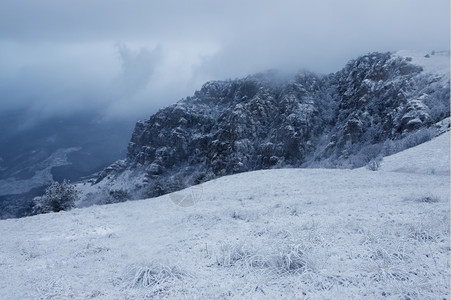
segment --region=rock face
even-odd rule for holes
[[[336,73],[322,76],[306,72],[299,73],[291,78],[283,79],[274,70],[237,80],[207,82],[202,88],[193,95],[159,111],[148,119],[137,123],[129,144],[127,158],[104,170],[97,182],[109,186],[121,186],[137,198],[154,196],[170,192],[220,176],[254,170],[270,168],[315,166],[327,161],[329,166],[336,166],[361,152],[363,148],[401,138],[417,129],[427,127],[449,116],[449,82],[435,74],[423,72],[422,67],[413,64],[410,57],[402,57],[388,53],[373,53],[349,62],[344,69]],[[350,166],[358,167],[363,164],[355,161]]]

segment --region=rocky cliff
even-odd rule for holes
[[[104,170],[96,182],[97,186],[104,189],[125,191],[130,198],[136,198],[160,195],[224,175],[269,168],[323,166],[340,166],[359,167],[382,153],[384,145],[387,141],[399,140],[420,129],[425,128],[449,116],[449,74],[427,70],[409,56],[389,53],[372,53],[351,61],[339,72],[327,75],[302,72],[286,79],[273,70],[236,80],[208,82],[193,95],[159,111],[148,119],[137,123],[129,144],[127,157]],[[449,58],[449,52],[428,57],[433,61],[439,55]]]

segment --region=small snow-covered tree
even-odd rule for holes
[[[31,210],[31,214],[39,214],[51,212],[58,212],[62,210],[69,210],[75,206],[75,202],[79,196],[77,191],[74,186],[70,184],[65,180],[61,183],[57,182],[53,182],[46,190],[43,196],[34,198]]]

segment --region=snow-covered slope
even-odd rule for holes
[[[412,63],[421,66],[426,73],[434,74],[436,75],[443,76],[442,80],[449,83],[450,71],[450,51],[434,51],[430,54],[418,51],[404,50],[396,51],[395,55],[402,57],[408,57],[412,59]]]
[[[450,146],[450,133],[449,131],[432,140],[401,152],[384,158],[381,165],[381,169],[385,171],[404,172],[412,173],[435,174],[449,175],[450,155],[449,156]]]
[[[366,170],[288,169],[258,171],[223,177],[179,192],[156,198],[24,218],[0,221],[0,299],[144,299],[149,298],[194,299],[266,299],[289,298],[312,299],[360,299],[364,298],[415,299],[449,299],[449,193],[449,164],[443,165],[443,161],[431,160],[434,170],[448,170],[434,174],[404,173]],[[449,134],[434,141],[385,159],[384,168],[395,171],[412,159],[406,155],[429,155],[431,148],[443,147],[442,155],[449,155],[449,145],[442,141]]]

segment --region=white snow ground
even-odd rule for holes
[[[450,208],[449,137],[447,133],[427,143],[384,159],[383,170],[284,169],[259,171],[224,177],[177,193],[156,198],[17,219],[0,221],[0,299],[139,299],[154,298],[189,299],[275,299],[279,298],[320,299],[360,299],[364,298],[413,299],[449,299],[450,240],[449,219]],[[445,158],[427,160],[428,167],[405,167],[438,155]]]
[[[450,175],[450,157],[449,153],[450,149],[450,133],[449,131],[435,138],[434,140],[427,142],[393,155],[384,158],[381,165],[381,170],[388,171],[414,173]]]
[[[450,51],[437,51],[433,53],[435,54],[421,52],[419,51],[402,50],[395,52],[396,56],[406,57],[410,57],[412,59],[412,63],[420,66],[423,68],[424,72],[434,74],[442,77],[442,82],[449,85],[450,73]]]

